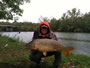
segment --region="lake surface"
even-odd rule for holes
[[[69,33],[59,32],[55,32],[56,35],[58,39],[58,41],[66,45],[72,46],[76,49],[72,52],[76,53],[83,54],[90,56],[90,33]],[[29,42],[31,41],[33,36],[33,32],[19,32],[21,33],[17,32],[0,32],[0,34],[8,36],[14,38],[18,38],[18,39],[28,43]]]

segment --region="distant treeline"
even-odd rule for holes
[[[12,23],[4,22],[0,22],[0,25],[3,25],[1,26],[0,27],[0,29],[3,29],[1,30],[0,31],[29,31],[33,31],[37,29],[39,25],[39,23],[26,22],[16,22]],[[8,29],[9,30],[7,30],[7,29]]]
[[[80,10],[78,10],[75,8],[73,9],[72,10],[72,11],[69,10],[65,13],[63,15],[59,20],[54,19],[56,18],[51,19],[50,24],[50,25],[52,29],[52,30],[62,32],[90,32],[90,12],[83,14],[80,13]]]
[[[71,9],[73,10],[69,10],[65,13],[64,13],[62,17],[57,20],[58,19],[53,18],[49,20],[50,19],[44,18],[45,21],[48,21],[52,30],[52,31],[61,32],[90,32],[90,12],[83,14],[82,15],[79,9],[78,10],[75,8]],[[1,24],[8,24],[12,25],[19,26],[17,30],[18,31],[33,31],[37,29],[40,23],[26,22],[21,22],[15,23],[17,22],[11,23],[7,23],[3,22],[5,23],[0,23]]]

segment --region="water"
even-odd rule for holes
[[[90,56],[90,33],[67,33],[59,32],[55,32],[56,35],[58,39],[58,41],[66,45],[72,46],[76,49],[72,52],[76,53],[83,54]],[[24,41],[25,42],[30,42],[31,41],[33,36],[33,32],[19,32],[21,33],[17,32],[1,32],[3,33],[0,32],[3,36],[4,35],[14,38],[19,38],[19,39]]]
[[[90,33],[61,33],[57,32],[55,33],[59,40],[61,42],[66,45],[73,46],[75,49],[73,52],[81,54],[84,54],[90,56]]]
[[[16,38],[17,39],[18,38],[23,41],[26,42],[30,42],[31,41],[33,36],[33,32],[3,32],[0,34],[8,36],[12,38]]]

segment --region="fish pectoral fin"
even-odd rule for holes
[[[70,56],[70,52],[68,51],[64,51],[64,52],[67,57]]]
[[[43,55],[46,56],[47,54],[47,52],[43,52]]]

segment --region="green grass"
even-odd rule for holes
[[[35,63],[30,61],[28,55],[29,55],[29,51],[25,49],[24,50],[24,45],[27,44],[23,42],[18,40],[19,39],[15,39],[9,38],[6,36],[0,36],[0,68],[35,68]],[[78,54],[71,53],[71,56],[70,57],[66,57],[64,53],[62,51],[62,63],[60,64],[60,68],[65,68],[63,67],[67,68],[71,67],[72,68],[90,68],[90,56],[89,56]],[[48,57],[47,57],[45,62],[41,64],[41,68],[53,68],[53,65],[54,57],[52,56]],[[8,45],[8,46],[5,45],[9,44]]]

